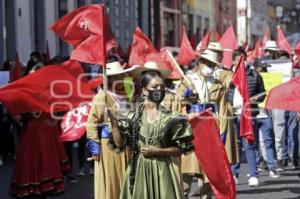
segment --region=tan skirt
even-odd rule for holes
[[[94,199],[119,199],[120,194],[122,187],[125,174],[126,168],[128,161],[128,156],[127,152],[123,152],[119,154],[115,153],[114,151],[110,150],[107,144],[109,139],[101,139],[101,149],[100,160],[94,162],[94,168],[95,172],[94,177]]]

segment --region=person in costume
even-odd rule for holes
[[[17,147],[15,167],[12,174],[10,188],[10,193],[12,197],[21,198],[42,198],[64,192],[63,173],[68,172],[70,169],[69,161],[65,153],[63,145],[59,138],[60,128],[58,121],[53,119],[49,113],[37,112],[32,113],[27,113],[15,116],[16,121],[22,122],[23,130],[20,135]]]
[[[220,138],[225,145],[229,161],[230,162],[236,162],[238,157],[236,142],[236,138],[233,129],[232,121],[228,120],[232,114],[226,98],[226,87],[223,82],[222,82],[214,76],[215,71],[220,64],[220,57],[219,53],[212,50],[206,49],[199,57],[197,60],[197,64],[187,76],[190,82],[183,81],[180,85],[177,91],[178,96],[181,97],[182,104],[186,109],[187,114],[190,114],[194,112],[200,112],[209,108],[214,112],[219,123],[220,131]],[[202,176],[204,184],[200,192],[203,197],[210,197],[211,193],[210,187],[206,176],[199,166],[195,154],[192,153],[188,156],[182,156],[182,170],[184,181],[185,193],[187,197],[188,195],[193,176]]]
[[[116,147],[121,148],[130,145],[132,153],[131,162],[127,169],[123,186],[120,198],[129,199],[152,198],[162,199],[167,198],[184,198],[171,160],[171,156],[179,156],[183,153],[187,153],[193,149],[192,141],[193,137],[189,123],[186,117],[181,116],[177,113],[165,109],[160,105],[165,96],[165,86],[162,77],[166,77],[169,72],[162,70],[150,70],[146,68],[139,68],[133,72],[136,76],[141,78],[142,95],[144,100],[138,104],[134,111],[130,111],[118,117],[113,119],[113,140]],[[112,117],[116,117],[116,115],[109,114]]]
[[[124,87],[124,78],[126,73],[134,69],[135,68],[125,69],[117,60],[107,64],[106,67],[108,79],[108,91],[106,95],[104,91],[99,91],[93,100],[91,109],[89,113],[87,124],[87,129],[88,147],[94,158],[94,199],[115,199],[119,198],[128,161],[128,155],[126,150],[118,155],[111,150],[113,146],[109,145],[109,140],[111,137],[110,126],[111,126],[110,122],[106,117],[106,110],[108,109],[112,110],[117,114],[118,112],[126,109],[127,100]]]

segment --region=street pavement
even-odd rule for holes
[[[246,170],[246,164],[242,164],[241,172],[239,181],[239,185],[237,187],[237,198],[240,199],[300,199],[300,179],[298,175],[300,172],[299,170],[293,170],[289,167],[282,174],[281,178],[277,179],[272,179],[268,176],[268,172],[261,172],[259,177],[260,183],[260,187],[250,188],[247,183]],[[78,182],[76,184],[72,183],[65,183],[65,193],[61,195],[52,197],[50,198],[57,199],[93,199],[93,176],[89,175],[87,167],[86,170],[86,175],[82,177],[75,176]],[[10,199],[8,193],[10,176],[13,168],[13,161],[8,162],[6,161],[4,166],[0,168],[0,199]],[[194,180],[191,193],[196,189],[196,180]],[[193,197],[192,196],[188,198],[194,199],[199,198],[199,196]],[[76,172],[74,172],[76,175],[77,169],[76,167]]]

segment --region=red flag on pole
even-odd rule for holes
[[[300,77],[296,77],[287,82],[280,85],[272,89],[271,90],[268,95],[266,102],[266,108],[271,109],[279,109],[293,111],[300,112]]]
[[[265,47],[265,46],[268,40],[269,42],[270,38],[270,30],[269,26],[267,26],[264,31],[264,35],[262,39],[262,46]]]
[[[287,51],[290,55],[292,51],[292,49],[285,36],[280,26],[277,26],[277,44],[279,48],[279,49]]]
[[[223,49],[224,48],[232,50],[232,51],[227,51],[223,52],[223,58],[222,63],[225,67],[229,68],[231,67],[233,62],[232,59],[232,52],[233,50],[237,49],[238,45],[235,33],[232,24],[226,31],[223,35],[219,42],[221,43]]]
[[[240,93],[243,99],[243,103],[242,112],[240,118],[240,136],[245,138],[248,142],[249,143],[253,143],[254,139],[252,121],[252,117],[251,113],[249,96],[248,91],[248,85],[245,67],[245,63],[244,56],[242,56],[232,78],[232,81],[235,86]]]
[[[206,49],[210,41],[210,37],[211,35],[209,31],[206,33],[206,34],[199,43],[196,48],[196,51],[200,51]]]
[[[152,53],[158,53],[151,41],[149,39],[142,31],[139,27],[137,27],[133,35],[133,41],[131,46],[131,50],[128,65],[129,63],[129,66],[140,64],[138,65],[143,65],[146,61],[147,54],[148,55]]]
[[[296,46],[294,50],[295,51],[295,55],[296,53],[299,57],[300,55],[300,41]]]
[[[255,47],[251,53],[247,58],[247,61],[252,62],[257,58],[261,57],[263,53],[263,48],[261,39],[258,39],[256,42]]]
[[[220,139],[219,130],[213,115],[209,112],[205,111],[194,117],[190,121],[193,130],[194,138],[193,142],[195,149],[195,153],[201,165],[201,167],[204,171],[208,178],[213,191],[217,199],[236,199],[236,190],[234,181],[230,165],[227,156],[224,145]]]
[[[178,70],[176,66],[175,66],[177,63],[174,57],[170,57],[173,56],[167,49],[165,49],[161,51],[160,54],[161,59],[168,63],[169,69],[170,70],[172,71],[170,75],[167,77],[170,79],[182,79],[182,75],[181,74]]]
[[[22,65],[21,65],[18,52],[16,52],[15,60],[15,64],[14,67],[11,67],[10,72],[10,82],[12,82],[18,80],[20,77],[21,79],[22,73]]]
[[[76,107],[80,103],[86,101],[90,101],[93,97],[90,87],[87,84],[84,79],[77,79],[83,72],[80,62],[74,61],[67,61],[66,63],[46,66],[20,79],[1,88],[0,89],[0,100],[12,115],[29,112],[35,112],[39,111],[48,112],[57,112],[66,111],[72,109],[72,106]]]
[[[188,65],[190,61],[194,60],[196,57],[194,53],[194,51],[188,38],[185,27],[183,27],[182,30],[182,37],[181,44],[178,55],[177,62],[182,65]]]
[[[216,31],[214,33],[214,40],[215,42],[219,42],[221,38],[220,34]]]
[[[106,19],[105,6],[102,4],[93,4],[81,7],[69,13],[58,20],[50,27],[61,39],[70,44],[74,46],[70,59],[77,60],[83,62],[89,63],[98,64],[105,66],[106,60],[106,50],[108,50],[114,45],[111,43],[116,43],[114,38],[110,31],[108,22]]]
[[[88,117],[89,112],[91,107],[91,103],[85,103],[71,110],[64,115],[60,124],[61,124],[61,129],[62,131],[60,135],[60,139],[63,141],[75,141],[81,138],[86,132],[86,125]]]

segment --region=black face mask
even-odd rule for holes
[[[156,103],[156,104],[160,104],[163,100],[165,96],[165,89],[161,89],[149,90],[147,89],[149,93],[148,99]]]

